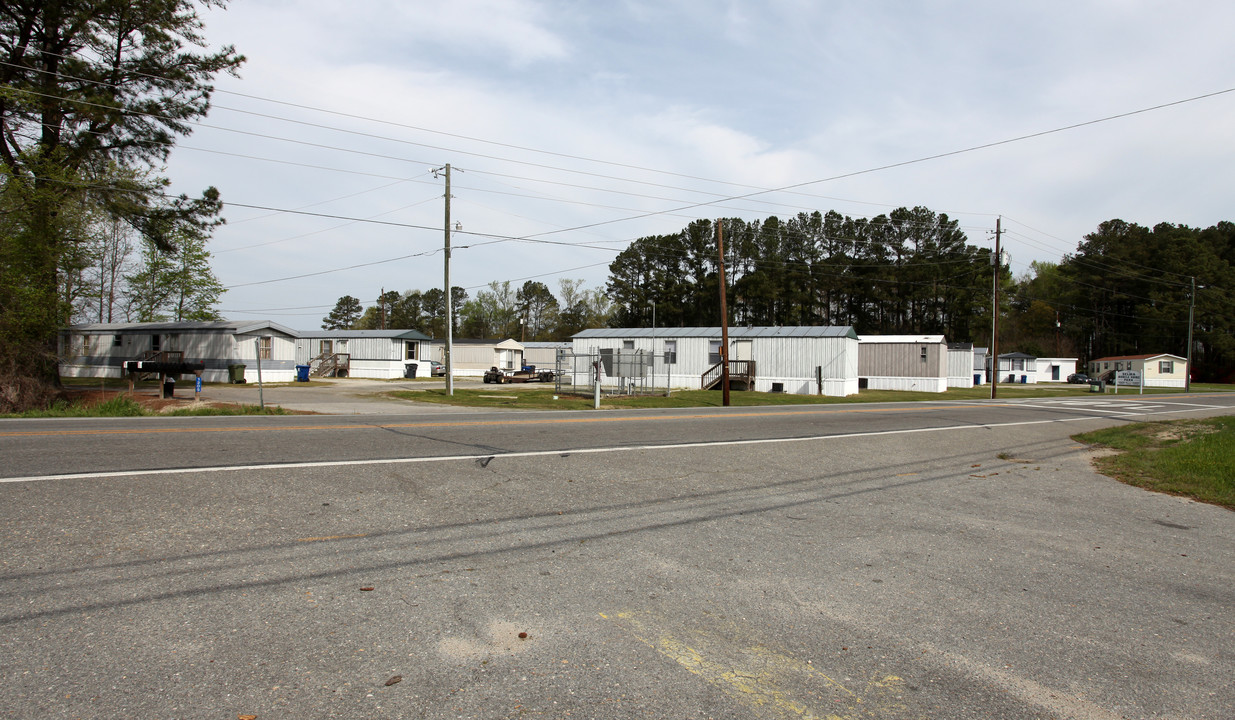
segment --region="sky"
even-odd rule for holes
[[[816,211],[867,217],[921,205],[957,220],[972,244],[990,248],[998,216],[1014,274],[1023,275],[1033,261],[1058,262],[1106,219],[1206,227],[1231,217],[1230,189],[1235,187],[1235,47],[1227,38],[1235,18],[1233,2],[1049,1],[1033,3],[738,0],[456,0],[432,3],[415,0],[238,0],[202,13],[209,46],[232,45],[247,58],[237,77],[217,77],[212,110],[174,150],[165,170],[174,192],[195,195],[212,185],[223,195],[226,222],[212,236],[213,270],[227,289],[219,308],[228,319],[269,319],[296,329],[314,329],[344,294],[371,305],[381,291],[441,288],[444,280],[444,166],[451,164],[451,281],[474,296],[493,282],[541,281],[557,294],[562,278],[602,291],[615,256],[637,237],[678,232],[696,218],[788,216]]]

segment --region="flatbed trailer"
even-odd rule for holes
[[[492,367],[483,375],[483,382],[501,384],[536,382],[553,382],[555,375],[553,370],[538,370],[532,365],[527,365],[518,370],[502,370],[496,367]]]

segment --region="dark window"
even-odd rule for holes
[[[676,340],[666,340],[664,343],[664,365],[676,364]]]
[[[417,360],[417,349],[418,343],[413,341],[405,341],[406,353],[405,360]]]
[[[711,365],[719,364],[721,361],[721,342],[718,340],[709,341],[709,348],[708,363]]]
[[[625,350],[634,350],[634,340],[623,340],[622,349]]]
[[[151,337],[152,347],[151,349],[156,352],[161,351],[161,336],[157,334],[153,334]]]
[[[920,349],[920,357],[923,362],[927,361],[928,357],[928,350],[926,346],[922,346]]]
[[[121,347],[123,342],[121,335],[113,335],[113,347]]]

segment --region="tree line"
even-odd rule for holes
[[[1205,229],[1165,223],[1148,228],[1118,220],[1104,222],[1059,263],[1035,262],[1026,274],[1014,278],[1007,264],[993,262],[991,249],[970,244],[965,233],[946,215],[916,206],[867,219],[820,212],[760,220],[724,219],[694,221],[678,233],[638,238],[612,262],[606,288],[613,305],[612,327],[650,327],[654,316],[659,327],[719,325],[720,244],[723,237],[728,323],[738,325],[849,325],[860,334],[944,334],[949,341],[991,346],[993,273],[999,272],[1000,300],[999,351],[1090,359],[1107,356],[1166,353],[1187,356],[1190,309],[1194,310],[1193,335],[1194,378],[1235,381],[1235,246],[1235,224],[1226,221]],[[1192,280],[1197,286],[1193,307]]]
[[[1189,328],[1192,332],[1193,378],[1200,380],[1235,382],[1235,277],[1235,223],[1224,221],[1203,229],[1162,222],[1150,228],[1115,219],[1101,223],[1095,231],[1086,235],[1075,253],[1066,255],[1060,263],[1035,263],[1028,274],[1018,279],[1006,305],[1007,330],[1000,333],[1001,348],[1009,344],[1031,354],[1077,356],[1087,360],[1101,357],[1165,353],[1187,357]]]
[[[990,318],[991,252],[969,244],[954,219],[922,207],[899,209],[872,219],[847,217],[835,212],[800,214],[786,220],[772,217],[762,220],[723,219],[719,231],[712,220],[696,220],[679,233],[638,238],[612,262],[606,288],[615,306],[613,325],[649,325],[653,306],[661,326],[719,326],[718,303],[722,237],[725,251],[728,322],[740,325],[847,325],[870,334],[942,333],[961,342],[973,338]]]
[[[543,282],[529,281],[516,288],[509,282],[492,282],[473,297],[462,287],[452,287],[452,333],[457,337],[480,338],[512,338],[523,341],[564,340],[583,329],[604,326],[611,315],[611,304],[607,296],[595,290],[583,288],[583,280],[561,279],[557,296]],[[446,327],[444,293],[439,287],[429,290],[381,291],[375,303],[366,307],[354,296],[344,295],[322,322],[322,328],[329,330],[415,329],[434,337],[444,337]]]

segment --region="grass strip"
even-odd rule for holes
[[[1076,441],[1117,449],[1119,454],[1096,459],[1097,469],[1104,474],[1129,484],[1160,492],[1189,497],[1199,501],[1235,509],[1235,417],[1229,417],[1131,424],[1073,436]]]

